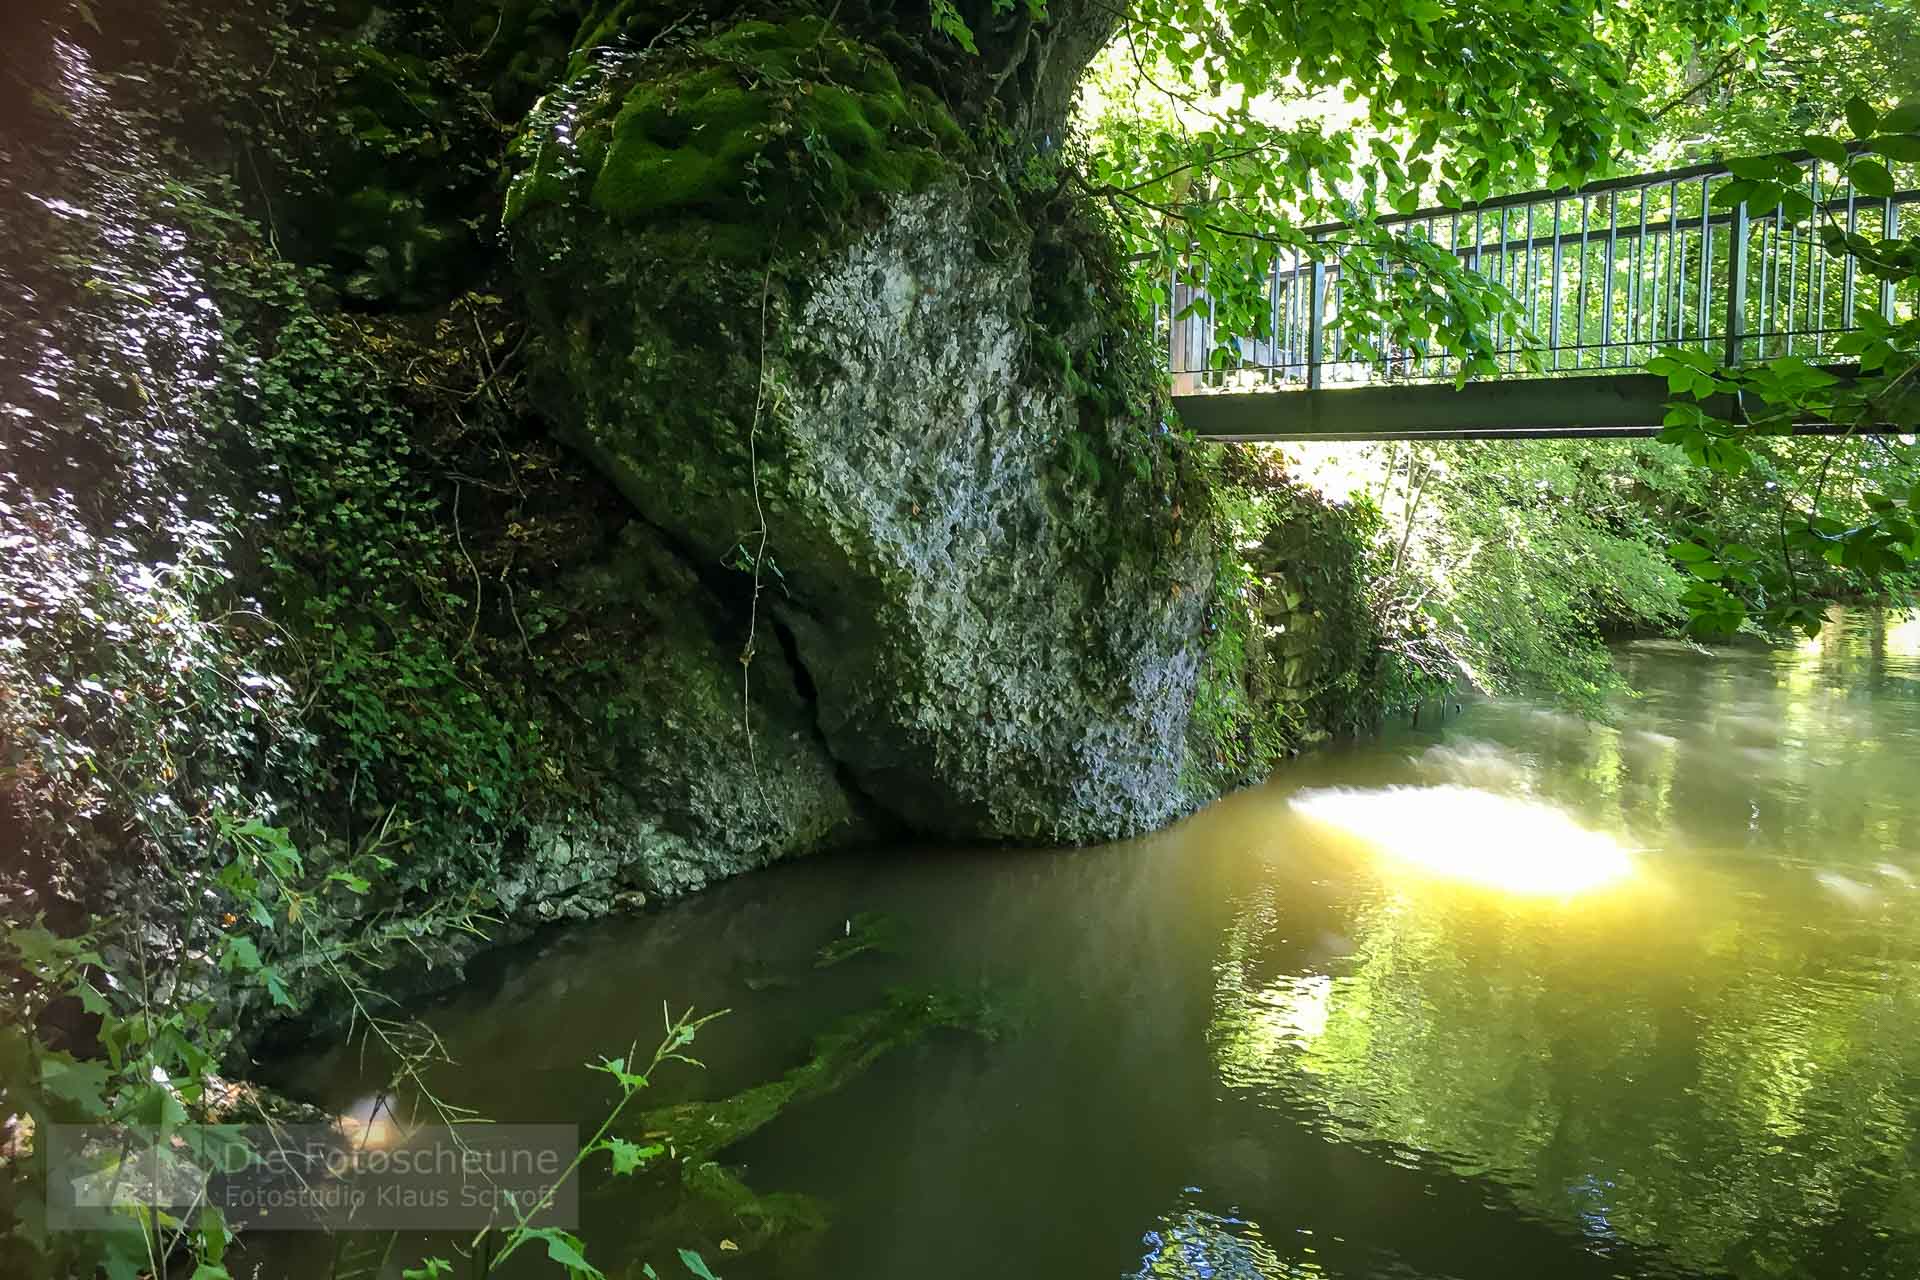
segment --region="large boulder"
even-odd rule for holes
[[[658,112],[658,84],[675,76],[749,125],[745,143],[698,129],[627,148],[657,166],[673,144],[727,158],[741,173],[782,172],[781,136],[741,94],[807,92],[718,79],[697,62],[681,70],[605,76],[537,111],[522,153],[532,158],[509,204],[514,251],[537,323],[550,419],[732,608],[758,621],[755,667],[790,662],[816,707],[818,732],[849,783],[911,831],[948,838],[1088,841],[1151,829],[1204,798],[1182,776],[1214,560],[1204,521],[1194,466],[1168,432],[1097,237],[1030,231],[1005,185],[936,150],[946,133],[923,124],[864,140],[857,163],[897,186],[825,214],[799,200],[757,206],[723,177],[677,204],[654,199],[639,213],[606,198],[625,123]],[[852,45],[837,53],[883,96],[893,78]],[[911,165],[881,153],[890,145],[916,151]]]

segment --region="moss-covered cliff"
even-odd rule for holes
[[[52,3],[6,56],[0,158],[9,341],[0,358],[7,633],[1,651],[10,916],[48,909],[76,920],[136,893],[174,904],[251,881],[259,857],[246,823],[289,830],[304,922],[368,961],[408,940],[438,963],[543,920],[603,914],[797,853],[901,836],[1078,843],[1146,831],[1328,732],[1367,719],[1368,637],[1354,530],[1181,436],[1101,222],[1059,179],[1058,135],[1079,62],[1105,35],[1100,9],[1056,4],[1050,36],[981,8],[978,58],[930,36],[926,15],[870,7],[505,3],[119,5]],[[175,905],[156,912],[182,954],[205,945],[206,920]],[[1240,545],[1285,506],[1284,535]]]

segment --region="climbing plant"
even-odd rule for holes
[[[1363,356],[1386,344],[1456,355],[1460,378],[1493,371],[1488,326],[1516,319],[1507,293],[1420,237],[1390,237],[1375,223],[1379,215],[1600,176],[1641,137],[1654,116],[1643,66],[1686,62],[1735,44],[1764,20],[1760,0],[1542,6],[1519,0],[1455,8],[1432,0],[1395,0],[1361,23],[1334,9],[1239,6],[1220,18],[1186,0],[1150,0],[1127,9],[1116,39],[1087,87],[1088,139],[1082,162],[1069,178],[1114,213],[1136,258],[1142,306],[1197,306],[1178,286],[1203,287],[1225,333],[1265,337],[1272,331],[1264,285],[1276,252],[1339,265],[1347,285],[1345,325]],[[1309,229],[1320,223],[1344,223],[1338,235],[1315,237]],[[1225,348],[1211,354],[1216,365],[1236,358]]]
[[[1920,460],[1908,438],[1920,422],[1915,370],[1920,368],[1920,316],[1906,302],[1920,273],[1920,234],[1901,235],[1886,225],[1870,236],[1833,208],[1814,209],[1797,165],[1771,159],[1735,168],[1735,179],[1715,197],[1725,206],[1744,200],[1751,214],[1782,211],[1789,220],[1809,217],[1822,246],[1870,282],[1884,282],[1897,305],[1887,314],[1863,302],[1856,312],[1859,328],[1834,339],[1834,351],[1857,362],[1856,372],[1832,369],[1792,355],[1727,366],[1707,353],[1671,349],[1649,363],[1676,395],[1662,437],[1724,482],[1722,492],[1742,492],[1769,517],[1741,529],[1707,511],[1670,551],[1692,579],[1684,598],[1693,630],[1726,634],[1751,623],[1766,631],[1818,634],[1826,606],[1818,585],[1835,569],[1862,590],[1902,581],[1920,557]],[[1838,166],[1861,197],[1889,197],[1896,183],[1891,166],[1920,158],[1920,97],[1883,111],[1856,96],[1843,109],[1850,136],[1807,135],[1801,142],[1817,159]],[[1790,437],[1796,422],[1831,423],[1837,438],[1815,445],[1795,444]]]

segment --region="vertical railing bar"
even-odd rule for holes
[[[1842,329],[1854,328],[1855,288],[1855,264],[1853,255],[1849,252],[1843,260],[1842,317]],[[1846,230],[1849,235],[1857,234],[1856,190],[1849,179],[1846,201]]]
[[[1743,199],[1733,207],[1729,228],[1728,277],[1724,362],[1729,368],[1742,362],[1743,333],[1747,299],[1747,243],[1749,236],[1748,206]],[[1763,297],[1765,264],[1763,255],[1762,265]]]
[[[1178,295],[1178,257],[1173,257],[1169,264],[1168,297],[1168,324],[1169,364],[1176,376],[1185,372],[1181,358],[1181,345],[1178,339],[1179,314]]]
[[[1682,313],[1680,303],[1683,296],[1684,244],[1679,233],[1678,185],[1676,180],[1669,183],[1668,279],[1663,286],[1663,323],[1662,340],[1677,345],[1681,336]]]
[[[1297,250],[1292,250],[1287,287],[1282,314],[1285,337],[1281,352],[1282,366],[1282,381],[1286,381],[1297,364],[1296,331],[1295,323],[1299,285],[1299,255]]]
[[[1678,345],[1686,343],[1686,232],[1680,228],[1680,193],[1677,189],[1674,193],[1674,261],[1668,264],[1672,269],[1672,285],[1674,289],[1674,316],[1672,320],[1672,344]]]
[[[1207,302],[1207,317],[1205,325],[1205,341],[1203,349],[1201,368],[1206,374],[1211,375],[1212,369],[1212,355],[1217,339],[1217,302],[1211,287],[1211,259],[1205,263],[1205,273],[1203,277],[1203,285]]]
[[[1309,346],[1310,312],[1312,277],[1314,262],[1310,256],[1302,255],[1296,280],[1296,288],[1301,292],[1297,303],[1296,340],[1301,382],[1305,382],[1310,361]]]
[[[1810,334],[1818,334],[1825,329],[1825,284],[1827,271],[1826,254],[1814,222],[1820,217],[1820,161],[1816,159],[1809,163],[1815,211],[1809,221],[1810,238],[1809,257],[1808,329]]]
[[[1390,379],[1392,370],[1390,325],[1383,309],[1379,329],[1379,362],[1383,377]],[[1390,262],[1388,248],[1383,244],[1380,255],[1380,293],[1384,302],[1390,275]],[[1392,233],[1389,229],[1386,234],[1390,240]]]
[[[1472,263],[1470,270],[1484,276],[1483,266],[1484,216],[1482,211],[1476,210],[1474,214],[1474,239],[1471,257]],[[1497,348],[1497,328],[1494,334],[1494,340]]]
[[[1650,313],[1648,327],[1650,352],[1664,342],[1665,305],[1664,278],[1662,271],[1662,256],[1670,257],[1671,249],[1670,236],[1665,240],[1665,254],[1662,253],[1662,240],[1656,223],[1653,232],[1653,258],[1647,295]]]
[[[1759,329],[1763,334],[1773,331],[1773,313],[1777,299],[1777,216],[1770,216],[1762,220],[1759,229],[1760,247],[1759,270]]]
[[[1325,265],[1320,253],[1316,250],[1311,268],[1307,323],[1307,384],[1310,391],[1321,388],[1323,375],[1322,366],[1324,351],[1323,315],[1325,298]]]
[[[1883,203],[1882,240],[1892,242],[1898,235],[1899,212],[1894,200],[1890,196]],[[1892,321],[1895,317],[1893,280],[1884,278],[1880,285],[1880,312],[1885,319]]]
[[[1513,282],[1513,259],[1508,247],[1508,233],[1509,211],[1504,205],[1500,211],[1500,218],[1498,231],[1500,248],[1498,257],[1499,283],[1510,296],[1514,295]],[[1503,329],[1509,346],[1514,337],[1510,325],[1505,325],[1497,318],[1495,326],[1495,337],[1494,346],[1497,359],[1502,350]],[[1509,353],[1507,368],[1510,373],[1513,368],[1512,359]]]
[[[1648,188],[1642,186],[1638,192],[1638,230],[1633,249],[1633,263],[1632,289],[1629,301],[1628,332],[1629,345],[1626,350],[1626,359],[1631,363],[1635,357],[1636,337],[1640,330],[1642,289],[1647,257],[1647,206]]]
[[[1561,271],[1562,265],[1561,198],[1556,197],[1554,201],[1554,221],[1552,247],[1551,287],[1551,307],[1549,321],[1549,345],[1551,356],[1551,368],[1558,370],[1561,320]]]
[[[1577,266],[1577,275],[1575,307],[1574,360],[1575,368],[1583,367],[1585,348],[1584,308],[1588,289],[1588,257],[1591,196],[1583,194],[1581,198],[1580,215],[1580,240],[1576,258]]]
[[[1713,256],[1709,193],[1709,176],[1700,179],[1702,203],[1701,218],[1701,232],[1702,238],[1700,259],[1698,319],[1700,330],[1699,336],[1704,346],[1710,338],[1709,314],[1710,306],[1710,284]]]
[[[1270,346],[1267,383],[1271,386],[1276,379],[1284,380],[1284,367],[1285,353],[1283,331],[1285,322],[1281,290],[1281,249],[1276,246],[1273,254],[1270,293]]]
[[[1611,191],[1608,194],[1608,207],[1609,228],[1605,254],[1605,273],[1603,283],[1601,348],[1602,368],[1612,365],[1612,302],[1617,241],[1617,194]]]
[[[1795,312],[1798,305],[1798,276],[1799,272],[1798,253],[1799,237],[1795,234],[1787,234],[1787,249],[1788,267],[1786,297],[1782,323],[1784,334],[1784,352],[1790,356],[1793,352],[1793,345],[1796,320]],[[1783,228],[1787,226],[1784,206],[1781,212]]]
[[[1534,202],[1527,205],[1525,241],[1527,288],[1527,327],[1530,332],[1537,332],[1538,322],[1538,301],[1537,280],[1538,270],[1535,253],[1534,236],[1535,215],[1538,204]]]
[[[1456,211],[1450,214],[1449,223],[1449,237],[1447,251],[1458,259],[1460,223],[1460,214]],[[1439,375],[1446,376],[1451,358],[1451,354],[1443,348],[1440,359]]]

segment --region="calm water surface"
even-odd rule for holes
[[[949,1032],[887,1057],[837,1093],[798,1105],[720,1158],[756,1190],[817,1196],[832,1222],[807,1245],[705,1255],[722,1277],[1889,1277],[1920,1275],[1920,628],[1854,613],[1800,649],[1701,653],[1667,642],[1623,647],[1618,663],[1641,697],[1605,728],[1523,701],[1480,702],[1440,726],[1318,756],[1153,838],[1083,852],[933,852],[820,859],[751,877],[643,917],[566,931],[499,958],[428,1016],[462,1064],[435,1077],[448,1098],[505,1120],[598,1122],[608,1093],[581,1063],[657,1037],[662,1002],[733,1010],[700,1036],[706,1068],[662,1079],[662,1098],[725,1096],[799,1064],[813,1032],[902,984],[986,991],[1017,1026],[995,1043]],[[610,1275],[651,1259],[664,1276],[686,1274],[648,1230],[672,1204],[669,1178],[589,1182],[582,1233]],[[899,950],[815,971],[813,953],[862,911],[898,921]],[[342,1053],[312,1066],[301,1083],[343,1111],[364,1102],[373,1069]],[[388,1273],[428,1241],[401,1241]]]

